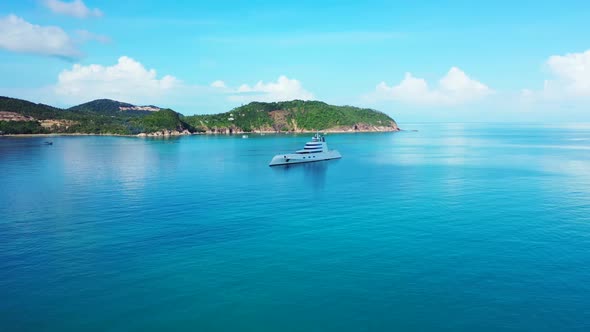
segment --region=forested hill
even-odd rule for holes
[[[105,99],[97,100],[66,109],[62,109],[42,104],[36,104],[23,100],[5,97],[0,97],[0,131],[4,134],[34,134],[67,133],[109,134],[132,135],[143,133],[149,133],[166,130],[166,131],[190,133],[192,128],[182,120],[182,115],[168,109],[161,109],[155,106],[138,106]]]
[[[375,110],[348,106],[336,106],[317,101],[308,101],[294,100],[292,101],[267,103],[253,102],[224,113],[212,115],[195,115],[185,117],[185,121],[200,131],[217,132],[229,129],[233,132],[249,132],[253,131],[272,132],[298,132],[319,130],[324,131],[392,131],[399,130],[394,120],[385,114]]]
[[[4,97],[0,97],[0,111],[9,112],[14,112],[24,116],[28,116],[33,117],[37,119],[48,119],[55,118],[60,116],[62,110],[48,105],[42,104],[37,104],[24,100],[12,98]]]
[[[161,110],[160,108],[152,105],[148,106],[138,106],[127,103],[117,101],[108,99],[99,99],[93,101],[82,104],[70,108],[67,110],[74,111],[83,111],[104,114],[117,115],[124,111],[127,115],[146,115],[152,112]]]
[[[271,103],[253,102],[221,114],[184,116],[169,109],[164,109],[154,106],[141,106],[105,99],[96,100],[66,109],[62,109],[42,104],[37,104],[23,100],[5,97],[0,97],[0,134],[82,133],[97,134],[117,134],[128,135],[147,134],[168,135],[198,133],[284,132],[327,131],[394,131],[399,130],[395,121],[385,114],[371,109],[366,109],[349,106],[335,106],[317,101],[303,101],[299,100]]]

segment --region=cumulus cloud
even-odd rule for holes
[[[590,98],[590,49],[585,52],[551,56],[546,62],[546,66],[554,77],[544,81],[544,85],[542,90],[538,91],[527,89],[522,90],[521,97],[528,101],[541,99],[544,100],[581,99]]]
[[[220,80],[215,80],[217,81],[212,82],[210,86],[214,88],[218,88],[222,89],[226,88],[226,85],[224,81]]]
[[[452,67],[445,76],[440,79],[437,87],[431,88],[425,79],[415,77],[410,73],[406,73],[404,79],[397,85],[390,86],[383,82],[379,83],[374,91],[368,98],[376,101],[385,100],[399,101],[403,103],[419,105],[455,105],[474,101],[486,97],[494,92],[484,84],[467,76],[463,71],[456,67]]]
[[[104,44],[107,43],[111,42],[111,39],[107,36],[93,33],[86,30],[75,30],[77,37],[80,42],[92,41],[96,41]]]
[[[41,26],[32,24],[19,17],[14,15],[10,15],[0,19],[0,48],[15,52],[29,53],[70,58],[80,57],[81,53],[76,47],[71,37],[59,27],[51,26]]]
[[[79,103],[94,99],[107,98],[131,102],[144,103],[155,101],[160,97],[170,93],[173,89],[182,86],[180,81],[172,76],[168,75],[158,78],[157,73],[154,69],[147,69],[139,62],[127,56],[121,56],[116,64],[109,66],[94,64],[86,65],[76,64],[70,69],[62,71],[58,77],[58,81],[54,88],[55,93],[71,103]]]
[[[315,99],[312,93],[303,88],[301,82],[295,79],[290,79],[283,75],[278,78],[276,82],[270,82],[266,83],[261,81],[252,86],[245,84],[236,89],[233,89],[229,98],[231,101],[246,102],[254,101],[269,102],[292,100],[295,99],[308,100]]]
[[[43,2],[47,8],[48,8],[53,12],[59,14],[71,16],[78,18],[99,17],[103,15],[101,11],[97,8],[91,9],[86,6],[82,0],[75,0],[70,2],[57,0],[44,0]]]

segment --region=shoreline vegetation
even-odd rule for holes
[[[245,134],[252,135],[283,135],[306,134],[314,134],[317,132],[329,134],[361,133],[378,133],[404,131],[400,129],[395,130],[387,128],[383,128],[383,130],[318,130],[308,130],[295,132],[291,131],[287,132],[263,131],[243,132],[228,133],[198,132],[183,134],[184,133],[173,134],[151,133],[147,134],[143,133],[137,134],[122,134],[100,133],[50,133],[28,134],[0,134],[0,137],[48,137],[71,136],[101,136],[124,137],[166,138],[171,137],[194,136],[236,136]]]
[[[328,133],[377,132],[399,131],[397,124],[391,117],[379,111],[351,106],[336,106],[317,101],[306,101],[298,100],[271,103],[253,102],[233,109],[225,113],[185,116],[170,109],[160,108],[154,105],[139,106],[106,99],[100,99],[66,109],[61,109],[50,106],[7,97],[0,97],[0,135],[9,136],[54,136],[58,135],[81,136],[86,135],[144,137],[167,137],[201,134],[208,135],[306,133],[314,133],[318,131]]]

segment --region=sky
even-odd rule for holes
[[[387,113],[399,122],[590,122],[590,1],[319,1],[277,1],[255,0],[248,1],[52,0],[0,0],[0,95],[65,107],[101,98],[108,98],[140,105],[152,104],[173,109],[187,115],[224,112],[251,101],[320,100],[331,104],[370,107]]]

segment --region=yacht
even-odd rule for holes
[[[339,152],[335,150],[329,150],[324,136],[317,133],[313,136],[311,141],[306,143],[303,149],[298,150],[294,153],[286,154],[280,154],[273,157],[269,165],[270,166],[288,165],[292,164],[314,162],[333,159],[338,159],[342,157]]]

